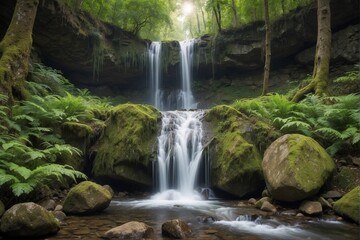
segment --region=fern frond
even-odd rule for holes
[[[15,183],[20,182],[19,179],[12,175],[8,174],[6,174],[6,171],[2,170],[1,174],[0,175],[0,186],[1,186],[5,185],[10,184],[10,185]]]
[[[321,135],[325,138],[327,138],[333,141],[339,140],[343,138],[342,137],[341,132],[338,131],[334,129],[326,127],[322,127],[324,128],[320,128],[316,130],[315,129],[315,133],[319,133]]]
[[[10,187],[13,193],[16,197],[18,197],[24,194],[28,194],[32,192],[35,189],[36,185],[28,183],[29,182],[19,182],[11,185]]]
[[[32,173],[31,170],[25,167],[19,165],[15,163],[3,161],[4,160],[0,160],[0,164],[2,169],[8,170],[8,172],[14,173],[13,175],[15,174],[21,177],[25,180],[29,178]]]

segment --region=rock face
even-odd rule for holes
[[[93,172],[96,177],[105,177],[114,180],[121,181],[122,186],[150,188],[152,181],[152,166],[151,161],[153,150],[153,146],[156,142],[157,133],[161,115],[159,111],[150,106],[130,104],[123,104],[114,108],[110,114],[110,116],[106,122],[106,126],[102,135],[99,140],[94,152],[96,156],[93,163]]]
[[[60,230],[59,223],[52,213],[47,210],[39,205],[32,202],[23,203],[17,204],[13,206],[5,212],[1,220],[0,227],[1,232],[9,236],[17,238],[32,237],[37,237],[50,234],[55,233]]]
[[[85,181],[80,183],[71,189],[66,197],[64,201],[63,208],[64,212],[70,214],[90,214],[99,212],[105,209],[109,206],[112,196],[110,192],[105,188],[93,182]]]
[[[178,219],[174,219],[166,222],[163,224],[162,225],[162,234],[163,236],[177,239],[184,239],[188,237],[191,233],[191,229],[188,225],[188,224],[183,221]]]
[[[5,211],[5,207],[2,201],[0,199],[0,218],[2,216]]]
[[[240,197],[253,193],[262,189],[263,183],[263,179],[261,167],[261,157],[255,145],[247,140],[248,130],[257,131],[250,123],[249,119],[233,108],[225,105],[213,107],[206,115],[206,119],[212,126],[214,134],[214,139],[210,145],[210,149],[212,158],[211,179],[212,187],[230,194]]]
[[[340,200],[336,201],[333,207],[336,213],[350,219],[359,224],[360,224],[360,186],[358,186],[351,191],[343,196]]]
[[[104,234],[103,238],[106,239],[111,239],[128,240],[151,239],[155,239],[154,234],[154,230],[150,227],[144,223],[140,222],[132,221],[111,229]]]
[[[314,139],[298,134],[288,134],[281,137],[271,144],[265,153],[262,166],[267,187],[272,197],[275,199],[283,201],[298,201],[310,197],[317,193],[335,169],[335,165],[332,159],[320,145]]]

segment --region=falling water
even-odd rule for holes
[[[176,79],[166,79],[174,82],[171,84],[165,84],[162,74],[161,57],[162,46],[161,42],[152,42],[148,48],[149,70],[149,75],[151,98],[150,103],[161,111],[179,109],[193,109],[197,107],[191,90],[192,72],[192,66],[195,40],[179,41],[180,48],[180,52],[179,54],[181,61],[179,65],[181,74],[180,78],[181,82],[176,83]]]
[[[160,59],[161,51],[161,42],[152,42],[149,48],[148,47],[149,67],[149,72],[151,99],[152,104],[158,109],[162,109],[161,96],[162,94],[160,89],[161,71],[161,63]]]
[[[159,149],[157,162],[158,166],[158,182],[160,193],[160,198],[163,198],[171,200],[184,197],[189,199],[200,198],[193,194],[197,178],[198,169],[200,164],[202,152],[202,144],[201,140],[203,135],[201,119],[203,115],[203,111],[169,111],[163,113],[162,122],[162,129],[158,141]]]
[[[181,58],[182,88],[179,95],[179,99],[181,103],[181,108],[184,109],[196,108],[196,104],[194,102],[194,98],[191,90],[192,70],[192,66],[194,50],[194,45],[195,41],[193,40],[185,40],[187,41],[183,41],[179,42],[181,50]]]

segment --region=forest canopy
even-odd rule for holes
[[[76,11],[80,10],[85,11],[97,18],[122,28],[133,33],[138,36],[152,40],[166,40],[175,39],[180,40],[197,37],[209,33],[214,33],[224,29],[239,27],[246,24],[263,19],[263,0],[65,0],[64,4]],[[306,5],[312,2],[312,0],[279,0],[275,1],[269,1],[269,14],[272,21],[298,7]]]

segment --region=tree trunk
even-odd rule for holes
[[[11,22],[4,37],[0,43],[0,93],[8,96],[8,103],[12,104],[15,99],[24,99],[28,94],[24,85],[28,72],[29,62],[32,44],[32,32],[38,5],[40,0],[18,0],[15,7]]]
[[[264,69],[263,88],[262,95],[263,95],[267,94],[268,90],[269,76],[270,72],[271,54],[271,29],[269,16],[268,5],[268,0],[264,0],[264,7],[265,27],[265,62]]]
[[[232,0],[231,3],[231,8],[233,12],[233,27],[235,27],[235,28],[239,26],[239,20],[237,11],[236,6],[235,0]]]
[[[295,95],[292,100],[296,102],[300,101],[306,94],[314,91],[316,95],[320,96],[324,96],[329,95],[328,88],[329,70],[331,51],[331,34],[330,5],[329,0],[317,0],[318,4],[317,17],[318,24],[317,41],[315,58],[314,63],[314,67],[312,79],[310,83],[306,86],[298,91]]]

